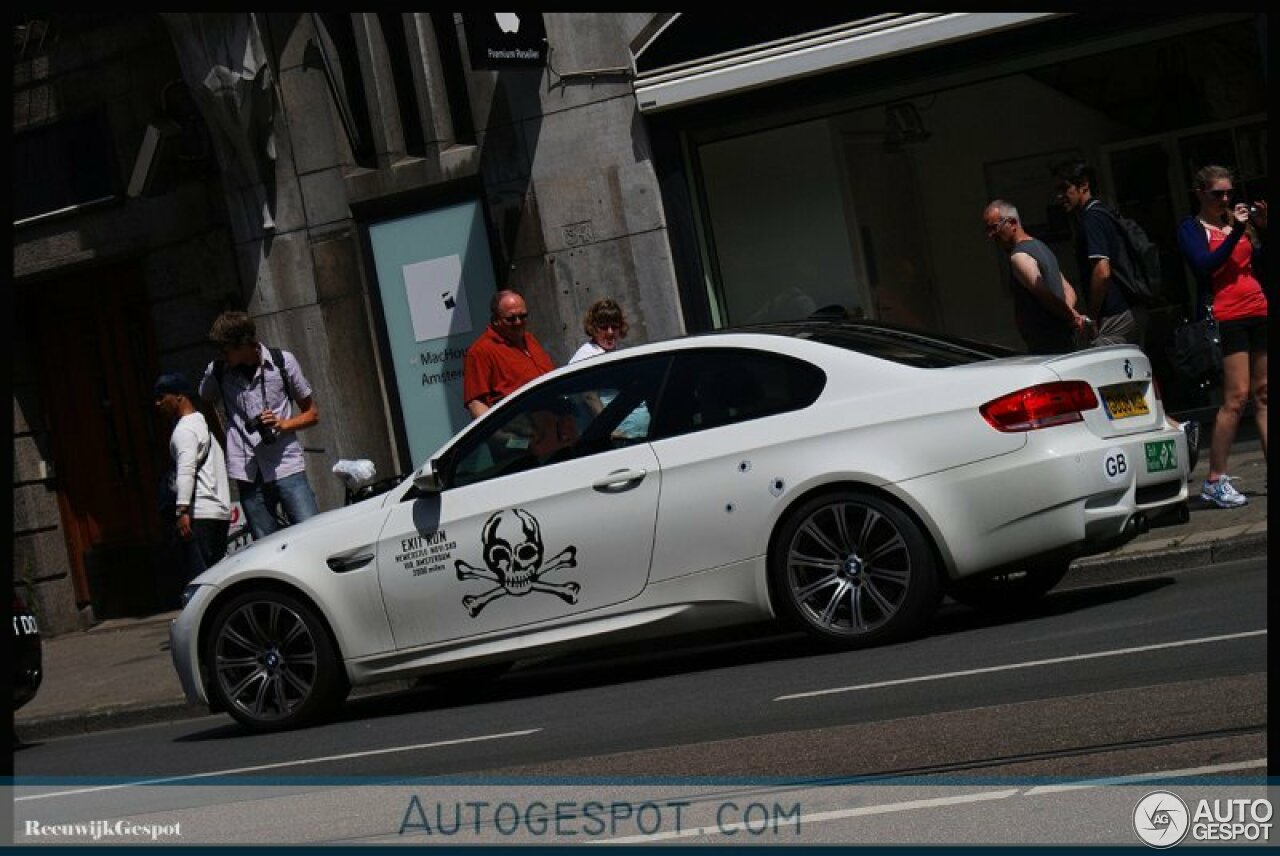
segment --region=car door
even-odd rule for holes
[[[640,357],[583,369],[515,394],[436,459],[443,490],[420,495],[413,489],[390,512],[378,540],[376,559],[381,588],[398,650],[567,620],[633,598],[645,588],[650,567],[661,474],[647,439],[648,412],[668,362],[665,357]]]
[[[650,440],[663,472],[664,499],[658,514],[652,576],[653,583],[761,556],[768,541],[770,517],[788,482],[799,443],[812,426],[801,427],[801,412],[817,399],[825,383],[825,374],[817,366],[789,356],[753,349],[709,348],[683,351],[676,356],[659,404]]]

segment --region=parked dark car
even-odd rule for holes
[[[13,710],[18,709],[34,698],[42,680],[42,644],[36,617],[15,589],[13,596],[14,672]]]

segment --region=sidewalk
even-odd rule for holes
[[[205,715],[205,708],[186,704],[170,658],[167,629],[176,611],[143,618],[106,621],[89,630],[46,639],[43,650],[44,681],[35,699],[14,714],[15,731],[25,743],[78,733]],[[1257,441],[1238,443],[1232,450],[1230,472],[1239,479],[1236,487],[1250,499],[1246,507],[1228,510],[1217,509],[1199,499],[1199,487],[1207,472],[1207,447],[1191,477],[1190,522],[1154,528],[1113,552],[1081,560],[1068,580],[1084,581],[1113,572],[1149,573],[1265,555],[1267,540],[1266,466]],[[367,688],[363,692],[383,692],[408,686],[404,681]]]

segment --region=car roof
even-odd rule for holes
[[[816,341],[873,354],[889,343],[895,343],[971,355],[980,359],[991,359],[1019,355],[1017,351],[998,344],[979,341],[953,335],[879,321],[851,320],[803,319],[805,320],[771,322],[737,327],[727,331],[781,335]]]
[[[878,321],[805,319],[794,321],[761,323],[696,333],[640,344],[561,366],[528,382],[527,387],[540,387],[561,377],[612,362],[707,348],[752,348],[814,359],[824,346],[847,352],[857,352],[902,366],[919,369],[944,368],[1021,355],[1005,347]],[[482,420],[473,420],[449,439],[441,449],[456,443]]]
[[[1016,351],[1000,345],[878,321],[805,319],[792,321],[780,321],[738,326],[703,332],[637,346],[618,353],[641,354],[700,347],[733,346],[776,348],[780,343],[770,344],[767,339],[777,337],[826,345],[917,368],[943,368],[1021,355]]]
[[[880,321],[804,319],[753,324],[694,333],[637,345],[594,357],[589,362],[596,366],[609,361],[704,348],[754,348],[815,358],[814,345],[833,347],[845,352],[854,352],[903,366],[927,369],[945,368],[1025,355],[1004,346]],[[582,362],[555,369],[551,374],[556,376],[583,368]]]

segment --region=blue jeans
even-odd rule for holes
[[[254,539],[258,541],[282,527],[279,517],[281,506],[289,525],[299,523],[320,513],[317,503],[304,471],[280,479],[274,482],[263,482],[260,476],[255,482],[237,481],[240,500]]]

